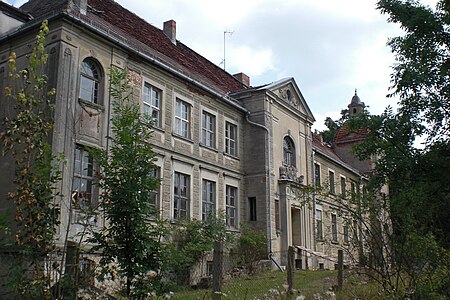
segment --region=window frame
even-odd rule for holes
[[[97,168],[96,164],[92,155],[87,151],[85,146],[80,144],[76,144],[75,148],[73,164],[72,191],[72,203],[76,209],[82,209],[93,208],[97,205],[98,201],[97,189],[95,185],[95,172]],[[85,195],[89,195],[89,200],[88,204],[79,203],[81,192]],[[84,190],[81,190],[83,181],[86,181],[86,187],[90,188],[90,193],[86,193],[88,189]],[[80,190],[78,191],[75,190],[75,186],[77,179],[79,182],[78,187]],[[85,173],[84,165],[87,164],[87,172]],[[84,162],[84,158],[87,158],[88,162]],[[86,197],[81,196],[83,200]],[[79,169],[77,166],[79,163]]]
[[[328,172],[329,190],[330,194],[336,195],[335,177],[335,172],[333,170],[329,169]]]
[[[283,165],[288,166],[296,167],[296,156],[295,143],[293,139],[289,136],[285,136],[283,139]]]
[[[216,115],[208,111],[204,110],[202,110],[202,118],[201,123],[202,131],[201,138],[203,147],[204,146],[212,148],[216,148]]]
[[[215,215],[216,203],[216,182],[211,180],[206,179],[202,179],[202,211],[201,209],[202,216],[202,220],[203,222],[207,221],[210,216],[214,213]]]
[[[87,102],[92,103],[99,105],[102,105],[101,93],[102,91],[102,70],[99,63],[95,59],[91,57],[86,57],[81,63],[79,69],[80,74],[79,81],[79,98]],[[92,74],[85,73],[85,67],[88,67]]]
[[[226,184],[226,189],[225,195],[226,201],[225,200],[226,207],[226,223],[228,228],[237,228],[237,213],[236,215],[237,210],[238,196],[238,188],[234,186]]]
[[[147,114],[147,115],[151,116],[154,121],[153,123],[154,127],[161,128],[162,126],[162,110],[163,90],[148,82],[144,80],[142,99],[142,106],[143,104],[142,110],[143,114]],[[158,97],[154,97],[154,93],[160,96]],[[156,116],[154,115],[156,110]]]
[[[225,121],[225,153],[232,156],[237,157],[238,155],[238,126],[235,124],[231,122],[227,121]]]
[[[191,117],[192,105],[188,102],[178,97],[175,98],[174,121],[174,134],[180,137],[187,139],[191,139]]]
[[[320,187],[321,185],[321,167],[320,163],[315,162],[314,165],[314,175],[315,185],[316,187]]]
[[[340,181],[341,197],[344,198],[345,198],[347,194],[346,187],[346,177],[342,176],[340,176]]]
[[[316,209],[316,240],[322,240],[324,239],[323,230],[323,210],[321,209]]]
[[[338,242],[338,229],[337,218],[337,214],[335,213],[331,213],[331,229],[332,241],[334,242]]]
[[[249,216],[249,221],[257,221],[257,208],[256,197],[248,197],[249,211],[248,218]]]
[[[173,204],[172,217],[175,220],[188,220],[190,217],[190,175],[183,173],[175,171],[174,174]],[[185,183],[183,186],[181,181],[182,177]],[[182,207],[183,201],[185,206],[184,210]],[[183,193],[183,189],[185,190]]]
[[[150,202],[151,207],[152,207],[155,209],[159,209],[160,204],[161,190],[161,185],[158,185],[158,187],[150,193],[150,197],[153,201],[154,202]],[[161,180],[161,168],[160,166],[156,166],[152,171],[152,174],[150,175],[160,180]]]

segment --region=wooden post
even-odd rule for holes
[[[294,263],[294,247],[290,246],[288,250],[287,270],[288,291],[289,294],[293,289],[293,282],[295,266]]]
[[[222,276],[223,278],[223,246],[222,241],[216,241],[214,246],[213,263],[213,292],[212,299],[215,300],[220,300],[221,298]]]
[[[343,286],[343,271],[344,267],[343,258],[343,250],[338,250],[338,290],[341,290]]]

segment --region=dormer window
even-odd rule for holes
[[[283,164],[287,166],[295,166],[295,148],[293,140],[289,137],[288,136],[284,138],[283,143],[283,156],[284,154],[283,160]]]
[[[100,104],[100,70],[97,64],[94,60],[90,58],[86,58],[81,64],[80,69],[80,85],[79,98],[93,103]]]

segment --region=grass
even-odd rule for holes
[[[278,271],[267,271],[251,276],[243,276],[231,280],[225,283],[222,289],[223,295],[222,299],[239,299],[244,300],[259,299],[263,299],[270,289],[285,290],[284,284],[287,286],[287,273]],[[298,290],[309,299],[313,294],[322,293],[328,290],[332,285],[336,284],[337,271],[316,271],[300,270],[295,272],[294,279],[294,288]],[[210,299],[211,293],[211,289],[207,290],[201,289],[199,290],[186,290],[175,293],[173,299],[194,300],[198,299],[203,300]]]

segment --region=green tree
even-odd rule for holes
[[[16,53],[11,53],[9,60],[9,75],[12,81],[12,85],[5,88],[6,102],[1,105],[14,107],[13,115],[4,117],[4,130],[0,134],[0,139],[2,143],[2,155],[10,157],[14,160],[16,169],[13,181],[15,189],[8,194],[7,198],[15,203],[15,225],[11,227],[15,237],[15,243],[19,248],[22,261],[14,265],[15,276],[11,276],[15,289],[24,297],[28,299],[46,299],[51,297],[50,288],[50,278],[44,266],[45,260],[54,249],[54,236],[58,223],[59,207],[55,200],[55,191],[54,187],[60,176],[59,167],[59,158],[53,154],[49,140],[53,125],[53,102],[55,90],[48,87],[45,72],[45,67],[48,57],[45,51],[45,37],[49,31],[47,21],[44,21],[36,38],[35,46],[28,58],[27,68],[18,71],[16,67]]]
[[[99,184],[103,191],[101,195],[101,204],[106,222],[104,228],[99,232],[93,232],[93,241],[98,244],[93,249],[101,251],[101,264],[104,274],[118,275],[126,279],[126,296],[138,298],[156,286],[150,281],[155,280],[154,274],[161,270],[163,254],[161,239],[164,233],[159,223],[150,221],[157,218],[157,212],[153,204],[152,194],[159,184],[159,179],[153,176],[155,168],[154,159],[155,154],[149,141],[151,137],[151,121],[140,114],[139,105],[133,102],[130,86],[127,77],[127,71],[112,67],[110,71],[110,79],[111,83],[110,92],[113,100],[112,136],[107,138],[111,141],[111,148],[92,151],[101,168]]]
[[[238,256],[238,263],[243,265],[246,267],[249,274],[254,274],[257,270],[257,263],[261,260],[267,258],[267,241],[266,237],[264,233],[247,226],[243,226],[241,234],[238,239],[236,245],[235,249],[233,249],[233,253]]]
[[[389,185],[389,194],[385,195],[381,204],[389,210],[392,234],[388,237],[392,252],[387,261],[391,267],[383,271],[385,287],[390,287],[389,293],[398,297],[407,296],[416,299],[441,299],[446,297],[450,286],[449,231],[450,179],[448,175],[450,171],[449,116],[450,34],[450,2],[440,0],[435,10],[414,1],[383,0],[378,2],[378,9],[389,15],[389,21],[398,23],[405,32],[404,36],[393,38],[389,43],[397,61],[393,68],[391,93],[390,97],[399,97],[399,109],[395,112],[389,107],[379,116],[364,115],[359,118],[348,121],[347,126],[369,128],[366,141],[356,147],[356,152],[363,160],[376,156],[376,165],[370,184],[374,191],[378,190],[384,185]],[[424,149],[415,148],[414,143],[418,137],[425,138]]]
[[[228,245],[233,241],[233,234],[227,231],[224,213],[220,212],[216,215],[212,214],[204,221],[194,219],[187,221],[181,221],[177,226],[173,232],[173,242],[171,245],[171,261],[169,269],[175,271],[177,283],[182,284],[189,284],[189,277],[192,269],[205,255],[213,250],[215,241],[221,241]]]
[[[349,119],[349,113],[348,109],[345,109],[341,110],[341,116],[338,120],[334,120],[330,117],[327,117],[324,122],[324,123],[327,128],[327,130],[321,131],[320,134],[322,135],[324,142],[331,144],[334,140],[336,134],[339,128],[344,125],[345,121]]]

